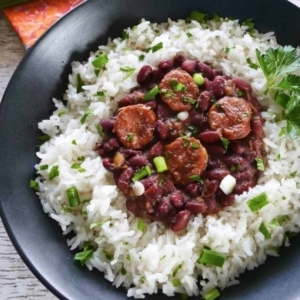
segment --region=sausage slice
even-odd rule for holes
[[[250,132],[250,122],[252,110],[251,109],[251,105],[242,98],[232,97],[224,97],[216,102],[210,109],[208,115],[208,121],[210,126],[212,130],[216,130],[220,131],[225,138],[229,140],[241,139],[247,136]]]
[[[122,108],[118,114],[114,126],[114,131],[117,136],[122,144],[128,148],[135,149],[139,149],[145,146],[152,140],[156,124],[156,117],[153,111],[146,106],[142,104],[138,104],[136,105],[132,105]]]
[[[193,175],[199,176],[204,170],[207,166],[208,156],[206,149],[201,145],[200,141],[192,137],[187,138],[178,138],[169,144],[165,146],[164,152],[164,156],[169,170],[175,183],[181,186],[194,182]]]
[[[192,100],[196,100],[199,95],[199,89],[195,82],[194,82],[192,77],[186,72],[182,70],[172,70],[164,76],[159,86],[160,88],[160,92],[163,103],[164,101],[172,110],[179,111],[185,111],[190,109],[192,104],[190,103]]]

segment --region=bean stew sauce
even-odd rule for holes
[[[102,142],[97,144],[95,149],[103,159],[103,166],[112,173],[117,186],[127,197],[126,205],[128,210],[137,216],[162,222],[176,232],[185,228],[191,215],[196,215],[200,213],[204,215],[215,214],[225,206],[233,205],[235,196],[256,185],[261,172],[257,168],[256,160],[265,158],[266,153],[263,142],[263,120],[260,113],[261,106],[253,95],[250,84],[240,78],[232,78],[204,63],[178,54],[174,59],[160,61],[157,70],[148,65],[142,67],[136,77],[140,87],[135,88],[125,97],[119,101],[119,107],[113,117],[99,121],[105,135]],[[227,175],[234,177],[236,183],[231,193],[226,193],[220,188],[220,184]]]

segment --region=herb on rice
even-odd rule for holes
[[[212,21],[217,22],[221,22],[221,19],[219,15],[215,13],[212,19]]]
[[[247,203],[249,207],[252,212],[255,212],[259,210],[263,207],[269,203],[268,195],[264,192],[247,201]]]
[[[219,267],[222,267],[226,260],[226,255],[218,252],[207,249],[203,249],[203,251],[200,255],[197,261],[199,264],[203,264],[212,265]]]
[[[149,48],[146,48],[144,51],[147,53],[151,51],[153,52],[153,53],[158,51],[159,50],[163,48],[163,43],[161,42]]]
[[[105,53],[101,53],[103,54],[100,54],[97,58],[92,61],[92,63],[95,68],[99,68],[103,67],[107,64],[108,60],[108,55]]]
[[[46,163],[45,165],[41,165],[39,166],[39,170],[44,171],[42,170],[47,170],[48,169],[48,165]]]
[[[253,18],[248,18],[250,19],[247,19],[241,24],[248,27],[247,32],[248,30],[248,33],[252,36],[255,30],[254,27]]]
[[[142,219],[138,218],[138,221],[137,226],[138,230],[139,230],[144,233],[146,230],[146,226]]]
[[[67,112],[60,110],[62,111],[58,111],[58,115],[59,117],[65,114]]]
[[[54,178],[59,176],[59,167],[56,165],[52,167],[49,174],[49,180],[55,179]]]
[[[259,227],[259,231],[264,235],[265,239],[269,239],[271,238],[271,234],[268,230],[264,223],[265,222],[261,222],[260,226]]]
[[[129,33],[128,32],[124,30],[122,33],[122,40],[128,40],[129,38]]]
[[[295,172],[290,173],[290,177],[294,178],[297,174],[297,171],[293,171]]]
[[[174,278],[182,267],[182,264],[180,264],[176,266],[173,271],[172,275]]]
[[[87,109],[84,114],[80,120],[80,123],[83,124],[84,124],[87,118],[92,112],[92,110],[88,109]]]
[[[85,172],[86,170],[85,169],[81,167],[81,163],[73,163],[71,167],[73,169],[75,169],[79,172]]]
[[[176,278],[172,280],[172,283],[175,288],[181,285],[181,283],[179,279]]]
[[[96,124],[95,127],[97,131],[101,138],[102,137],[103,139],[104,136],[103,129],[101,125],[100,124]]]
[[[102,250],[102,252],[105,256],[105,257],[108,261],[112,261],[114,259],[114,255],[109,252],[105,250]]]
[[[72,142],[70,142],[74,145],[78,145],[77,144],[76,140],[72,140]]]
[[[120,271],[121,273],[121,275],[125,276],[127,273],[126,269],[125,269],[123,265]]]
[[[124,78],[121,80],[124,81],[128,78],[134,73],[135,69],[135,68],[128,66],[124,66],[126,67],[121,67],[120,70],[121,71],[125,73],[126,74]]]
[[[220,295],[220,293],[218,289],[216,288],[213,289],[207,292],[203,295],[203,300],[213,300],[219,297]]]
[[[50,136],[48,135],[44,135],[37,137],[37,139],[43,142],[49,141],[50,140]]]
[[[103,91],[99,91],[94,95],[97,97],[105,97],[105,93]]]
[[[190,15],[190,19],[193,20],[197,21],[201,24],[202,23],[207,23],[208,19],[209,19],[209,15],[207,13],[203,13],[196,11],[192,11]]]
[[[269,227],[269,228],[273,229],[281,225],[285,222],[290,220],[290,217],[287,215],[283,215],[281,216],[280,216],[276,218],[275,218],[270,222]]]
[[[84,91],[82,87],[83,87],[84,84],[81,78],[80,74],[77,74],[77,83],[76,92],[79,93]]]
[[[261,171],[264,171],[265,169],[264,163],[262,159],[260,158],[255,158],[255,160],[257,165],[257,169]]]
[[[153,99],[158,93],[159,91],[159,89],[157,85],[156,85],[149,91],[148,91],[144,97],[144,99],[145,101],[149,101]]]
[[[138,59],[139,57],[139,61],[143,61],[145,57],[145,56],[146,55],[143,54],[139,55]]]
[[[39,183],[34,180],[30,180],[30,188],[35,189],[33,190],[39,191]]]
[[[80,261],[81,265],[82,265],[87,261],[93,257],[94,250],[92,246],[87,242],[85,242],[84,245],[83,251],[79,252],[75,254],[74,260],[76,260]]]
[[[68,188],[66,191],[67,196],[69,205],[71,207],[76,207],[80,205],[80,199],[78,191],[76,187],[74,186],[75,187]]]
[[[194,37],[190,32],[186,32],[187,37],[190,38]]]

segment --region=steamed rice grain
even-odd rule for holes
[[[125,286],[129,297],[144,298],[146,294],[157,293],[160,288],[168,297],[180,292],[190,296],[205,292],[215,287],[222,289],[238,283],[237,277],[247,269],[251,270],[264,262],[268,255],[277,255],[276,247],[289,244],[285,232],[299,232],[298,217],[300,212],[299,189],[300,178],[298,174],[292,178],[290,174],[299,169],[300,139],[292,140],[280,133],[285,124],[275,122],[273,113],[281,110],[263,93],[267,83],[261,70],[248,67],[247,58],[256,63],[255,48],[263,52],[277,44],[273,33],[248,35],[246,26],[240,26],[237,20],[223,20],[220,24],[210,21],[207,25],[192,21],[189,25],[182,20],[176,21],[169,20],[163,24],[154,24],[144,20],[136,26],[126,29],[130,39],[113,39],[90,55],[86,63],[73,62],[68,87],[63,99],[67,101],[66,107],[61,101],[54,99],[56,110],[50,118],[39,123],[39,128],[52,138],[42,145],[37,155],[41,160],[40,165],[49,165],[47,170],[39,171],[40,197],[44,211],[60,225],[64,234],[74,232],[74,237],[67,242],[70,249],[82,249],[85,241],[92,242],[96,250],[86,264],[89,269],[95,268],[104,273],[106,278],[116,287]],[[264,130],[266,137],[264,141],[268,148],[267,166],[257,185],[248,191],[236,197],[235,203],[217,214],[204,217],[200,215],[191,218],[185,231],[179,234],[172,231],[159,222],[144,220],[146,232],[137,229],[138,219],[126,210],[126,200],[114,183],[111,173],[103,167],[101,159],[93,148],[101,139],[95,127],[100,119],[109,117],[116,108],[118,101],[137,85],[136,76],[141,67],[146,64],[156,67],[161,60],[171,58],[179,53],[212,63],[214,67],[223,70],[226,75],[243,78],[250,83],[257,98],[266,109],[263,115],[265,119]],[[224,254],[228,257],[222,268],[196,263],[204,246],[208,246],[213,250]],[[88,199],[79,211],[64,209],[68,204],[66,189],[77,186],[81,200]],[[263,192],[268,194],[270,203],[254,214],[245,202]],[[259,230],[261,222],[269,224],[273,219],[283,215],[287,216],[287,220],[271,231],[272,238],[267,240]],[[96,76],[92,62],[101,53],[106,53],[108,57],[107,67]],[[59,167],[59,175],[52,180],[48,180],[49,172],[54,165]],[[81,172],[71,167],[82,156],[86,157],[81,166],[85,171]],[[155,53],[142,51],[162,42],[164,47]],[[84,83],[83,92],[77,93],[78,73]],[[135,70],[129,76],[123,70],[125,66]],[[181,284],[176,288],[172,282],[175,276]],[[106,258],[105,252],[113,255],[112,260]],[[90,230],[92,223],[102,224]],[[100,90],[105,96],[96,96]],[[82,118],[86,113],[86,121],[82,123]],[[176,267],[179,271],[173,277]]]

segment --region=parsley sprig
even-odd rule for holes
[[[286,121],[286,129],[289,136],[293,139],[297,138],[300,134],[300,77],[292,73],[296,72],[300,67],[300,58],[297,54],[297,50],[291,46],[280,46],[276,48],[270,48],[264,53],[262,53],[256,48],[256,54],[258,62],[267,80],[267,85],[265,93],[271,92],[274,93],[274,101],[283,108],[283,112],[281,116],[277,118],[277,121]]]

